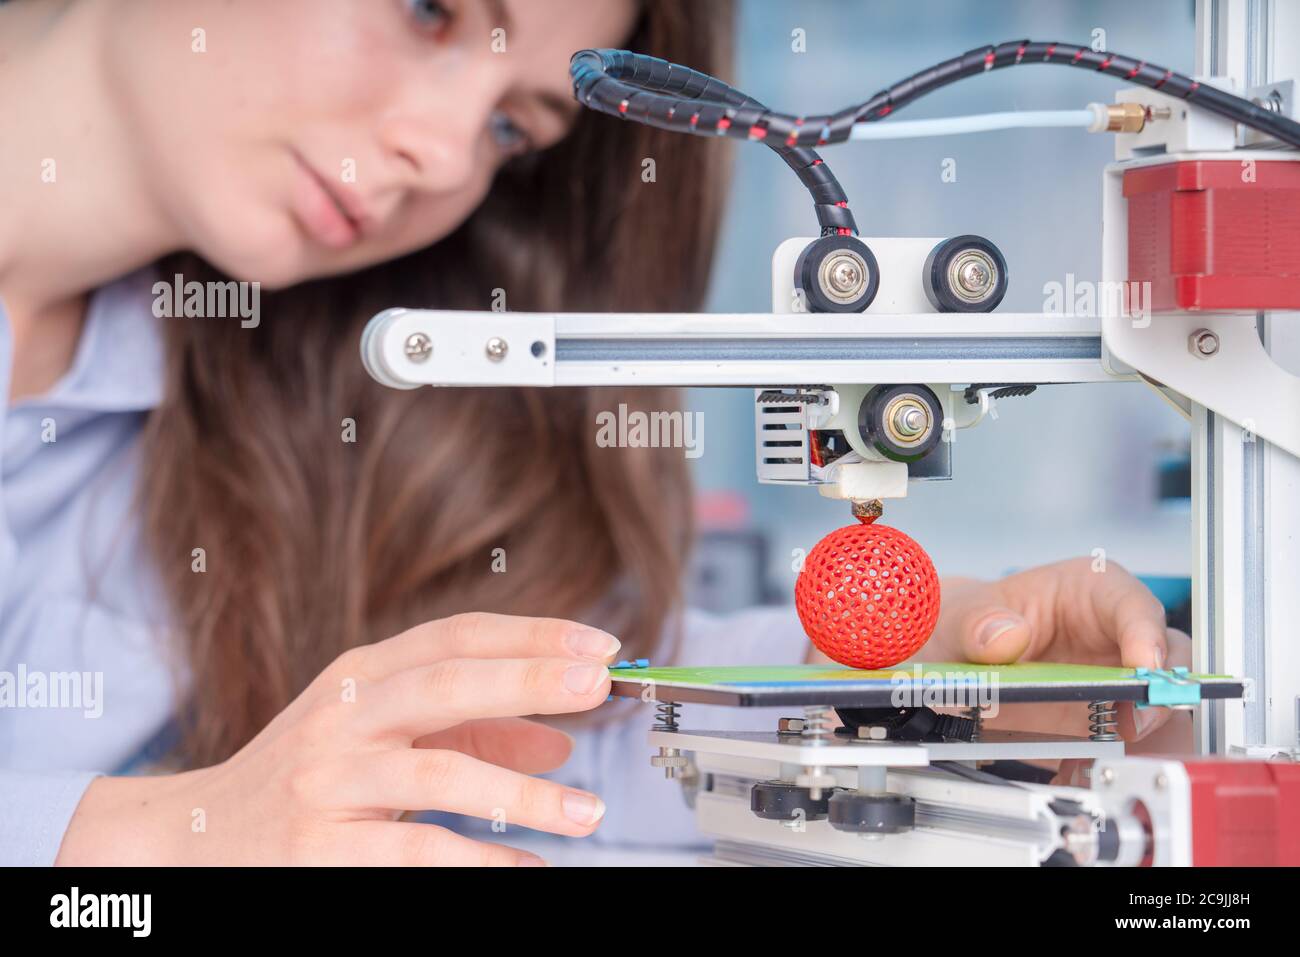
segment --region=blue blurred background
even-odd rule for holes
[[[994,577],[1015,569],[1103,549],[1107,557],[1148,578],[1171,607],[1183,601],[1190,564],[1189,504],[1186,495],[1188,424],[1149,389],[1135,382],[1082,386],[1048,386],[1029,397],[998,402],[998,419],[956,434],[952,481],[912,483],[908,498],[887,503],[886,518],[927,547],[942,573]],[[1037,0],[741,0],[735,85],[779,110],[826,113],[863,100],[892,81],[981,44],[1025,37],[1088,44],[1103,30],[1102,46],[1184,72],[1194,72],[1193,0],[1080,0],[1066,3]],[[863,235],[943,237],[973,232],[991,238],[1006,255],[1012,282],[1002,311],[1041,311],[1048,282],[1100,279],[1101,176],[1113,153],[1113,137],[1076,130],[1027,130],[831,147],[823,154],[846,190]],[[812,489],[760,486],[755,480],[751,391],[693,390],[689,406],[705,416],[704,454],[694,462],[703,532],[692,585],[694,604],[719,610],[791,599],[793,554],[849,520],[847,505],[823,499]],[[755,144],[736,148],[733,187],[709,305],[710,311],[770,312],[770,256],[781,240],[815,232],[810,202],[794,176],[773,153]],[[909,119],[1016,109],[1070,109],[1113,100],[1117,81],[1066,68],[1025,65],[962,82],[912,104],[899,117]],[[956,182],[941,181],[941,163],[956,160]],[[792,52],[792,30],[804,30],[807,52]]]

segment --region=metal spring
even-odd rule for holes
[[[971,741],[977,741],[982,738],[983,730],[983,708],[977,705],[969,708],[966,716],[973,722]]]
[[[1090,741],[1119,741],[1118,726],[1118,712],[1114,701],[1097,700],[1089,703],[1089,721]]]
[[[653,730],[660,731],[677,731],[679,715],[678,710],[679,705],[675,702],[656,702],[655,706],[656,716],[656,722]]]
[[[833,733],[831,727],[831,710],[828,706],[820,705],[814,705],[804,707],[805,718],[802,734],[804,738],[812,738],[820,741],[831,737]]]

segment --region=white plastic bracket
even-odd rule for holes
[[[1261,342],[1256,313],[1175,313],[1123,315],[1117,297],[1102,297],[1103,360],[1113,371],[1124,372],[1114,360],[1138,371],[1158,385],[1168,387],[1294,455],[1300,455],[1300,379],[1276,363]],[[1269,162],[1295,160],[1293,155],[1253,152],[1246,156],[1239,152],[1163,156],[1108,166],[1103,180],[1103,283],[1114,288],[1127,281],[1127,206],[1122,193],[1124,171],[1142,166],[1195,159]],[[1217,352],[1209,356],[1198,355],[1190,346],[1192,335],[1206,329],[1218,338]]]
[[[411,389],[426,385],[463,386],[551,386],[555,384],[555,317],[551,314],[494,312],[444,312],[395,308],[379,314],[367,325],[361,341],[361,355],[366,368],[377,381],[394,388]]]

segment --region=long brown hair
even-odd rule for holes
[[[649,653],[675,607],[690,528],[690,490],[682,451],[595,448],[595,412],[627,403],[632,408],[674,408],[680,397],[668,389],[424,389],[408,393],[381,388],[363,372],[358,353],[359,334],[368,317],[391,305],[487,310],[496,289],[504,289],[510,310],[688,311],[700,307],[717,227],[723,155],[717,145],[585,113],[561,145],[502,169],[485,204],[454,234],[426,250],[348,277],[313,282],[262,298],[262,323],[254,330],[208,321],[166,320],[167,378],[165,399],[146,427],[142,498],[147,537],[167,595],[189,685],[181,760],[199,766],[221,760],[243,745],[345,648],[386,637],[419,622],[470,610],[582,618],[617,633],[628,655]],[[713,72],[726,72],[731,3],[649,0],[630,47]],[[194,257],[174,257],[162,269],[198,279],[219,278]],[[655,182],[643,182],[643,159],[655,160]],[[492,569],[497,548],[504,549],[505,573]],[[196,548],[204,549],[205,571],[195,572]]]

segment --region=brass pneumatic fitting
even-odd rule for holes
[[[1110,132],[1136,133],[1142,131],[1147,120],[1146,109],[1142,105],[1134,103],[1108,104],[1106,108],[1107,122],[1106,130]]]
[[[1166,107],[1148,107],[1135,102],[1104,105],[1105,117],[1104,131],[1119,133],[1134,133],[1141,132],[1147,123],[1153,120],[1168,119],[1172,112]]]

